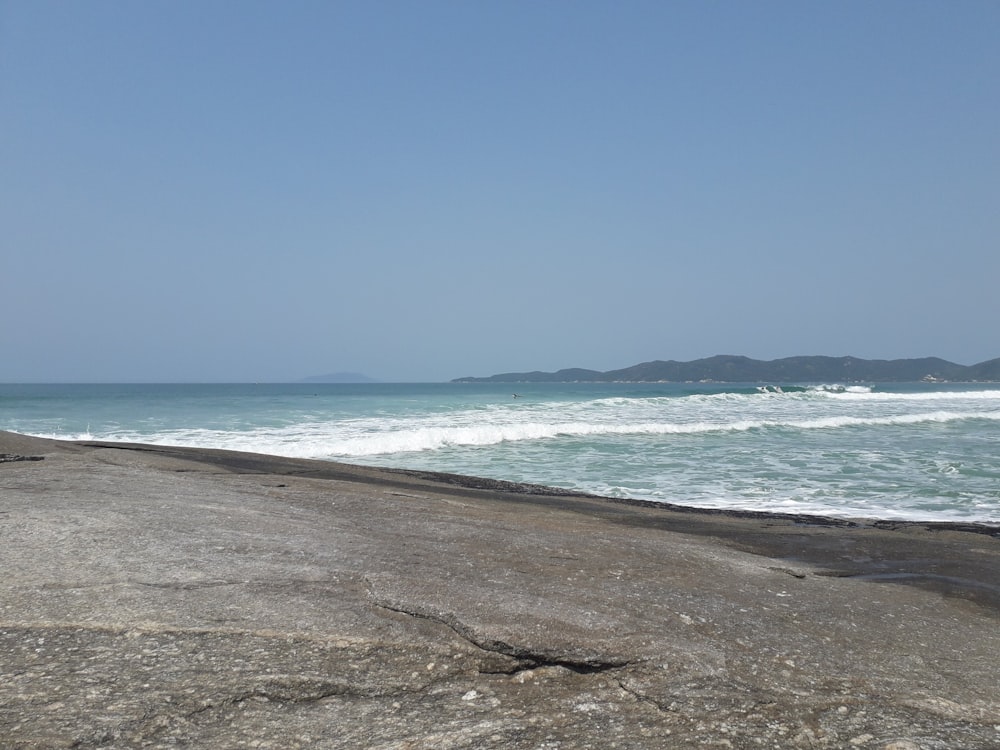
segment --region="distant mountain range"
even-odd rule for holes
[[[379,381],[363,374],[354,372],[338,372],[322,375],[315,375],[304,378],[298,382],[307,383],[375,383]]]
[[[1000,381],[1000,357],[968,367],[934,357],[914,359],[868,360],[851,357],[803,356],[764,361],[733,355],[719,355],[687,362],[657,360],[606,372],[576,368],[547,372],[504,373],[487,377],[462,377],[451,382],[492,382],[496,383],[533,382],[723,382],[774,383],[846,382],[982,381],[987,382]]]

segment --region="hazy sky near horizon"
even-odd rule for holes
[[[722,353],[765,359],[810,354],[880,358],[939,356],[967,365],[1000,356],[1000,4],[992,0],[793,2],[386,1],[354,2],[88,1],[0,0],[0,381],[278,381],[349,369],[388,381],[432,381],[510,371],[580,367],[608,370],[654,359],[687,360]]]

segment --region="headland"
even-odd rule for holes
[[[758,383],[925,382],[1000,382],[1000,357],[969,366],[957,364],[937,357],[885,360],[870,360],[853,357],[801,356],[765,361],[734,355],[717,355],[688,362],[655,360],[604,372],[581,368],[568,368],[553,372],[512,372],[483,377],[464,377],[451,381],[468,383],[621,382],[682,382]]]

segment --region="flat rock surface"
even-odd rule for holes
[[[877,748],[885,750],[1000,748],[1000,541],[986,526],[883,523],[713,512],[621,502],[490,481],[226,452],[120,444],[62,443],[0,432],[0,748],[712,748]]]

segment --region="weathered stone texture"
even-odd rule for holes
[[[774,516],[744,517],[666,509],[486,482],[220,452],[53,442],[0,433],[0,454],[45,458],[0,464],[0,748],[27,748],[834,748],[1000,748],[1000,544],[990,528],[953,529],[916,524],[874,525]]]

